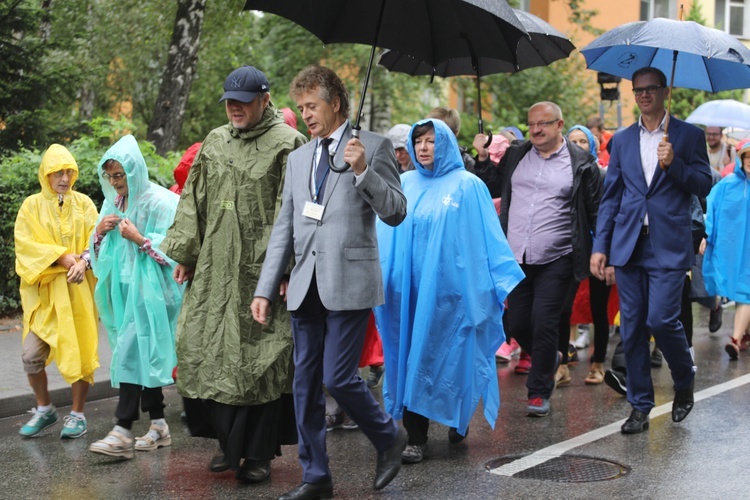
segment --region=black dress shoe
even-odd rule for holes
[[[239,480],[245,483],[257,483],[263,481],[270,475],[271,467],[271,461],[258,461],[245,459],[241,467],[237,471],[235,476],[237,480]]]
[[[636,409],[633,409],[630,416],[621,427],[621,432],[624,434],[634,434],[642,432],[648,429],[649,425],[649,415]]]
[[[405,429],[399,427],[398,435],[395,442],[392,447],[384,451],[378,453],[377,461],[376,474],[373,485],[375,490],[380,490],[389,484],[396,476],[401,468],[402,458],[402,454],[408,442],[408,435]]]
[[[604,377],[604,382],[611,388],[623,396],[627,396],[626,377],[621,371],[610,369],[606,371]]]
[[[686,418],[693,408],[694,404],[694,378],[687,389],[676,391],[672,409],[672,418],[673,422],[680,422]]]
[[[714,333],[720,329],[722,325],[723,308],[720,303],[717,308],[710,310],[709,325],[709,332]]]
[[[218,452],[211,460],[209,466],[209,470],[216,473],[223,472],[229,469],[230,467],[229,463],[225,456],[222,452]]]
[[[468,436],[469,432],[469,427],[467,427],[465,435],[461,435],[457,430],[456,428],[451,427],[449,430],[448,436],[449,438],[449,442],[454,443],[458,443],[462,441]]]
[[[654,347],[654,349],[651,354],[650,363],[652,368],[658,368],[662,367],[663,363],[663,355],[658,347]]]
[[[333,484],[331,478],[323,481],[315,483],[302,483],[294,489],[280,496],[278,500],[314,500],[319,499],[323,500],[333,498]]]

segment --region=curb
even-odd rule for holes
[[[0,418],[5,418],[19,416],[25,414],[31,408],[36,406],[36,398],[29,387],[29,393],[21,395],[13,396],[0,400]],[[87,403],[93,401],[115,397],[119,395],[119,389],[112,387],[109,378],[98,382],[90,388],[86,399]],[[58,408],[72,405],[72,398],[70,386],[56,389],[50,389],[49,392],[52,402]]]

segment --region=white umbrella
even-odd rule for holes
[[[734,100],[714,100],[704,103],[697,108],[685,119],[689,123],[720,127],[724,128],[729,127],[744,129],[750,129],[750,105]]]

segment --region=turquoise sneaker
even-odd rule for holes
[[[83,436],[87,431],[87,423],[85,418],[75,416],[71,414],[64,417],[63,422],[63,428],[60,434],[60,439],[74,439]]]
[[[20,429],[19,434],[24,437],[33,437],[38,435],[45,429],[55,424],[58,420],[58,416],[55,407],[51,406],[46,412],[40,412],[35,408],[32,409],[33,416],[27,424]]]

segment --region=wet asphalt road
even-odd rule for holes
[[[723,328],[715,334],[707,333],[707,311],[695,307],[695,346],[698,371],[695,391],[700,398],[690,416],[681,424],[672,423],[669,414],[673,394],[667,366],[652,370],[657,391],[657,408],[667,413],[652,418],[650,431],[629,437],[619,434],[619,422],[631,412],[626,400],[606,386],[586,386],[582,383],[588,371],[587,354],[571,368],[573,383],[554,392],[550,417],[539,419],[526,418],[524,377],[512,373],[516,361],[498,367],[502,406],[494,432],[477,410],[466,441],[450,445],[446,427],[434,423],[430,429],[431,458],[420,464],[404,466],[396,479],[380,493],[372,490],[376,451],[359,431],[338,430],[327,434],[336,498],[463,499],[525,498],[536,499],[581,498],[591,499],[712,498],[750,498],[750,488],[746,478],[750,456],[750,428],[747,414],[750,407],[750,353],[744,353],[737,362],[730,362],[723,349],[733,318],[733,309],[726,310]],[[274,461],[270,479],[256,485],[239,484],[231,471],[219,474],[209,473],[207,466],[218,445],[212,440],[189,437],[180,420],[181,401],[173,387],[166,389],[167,413],[174,445],[151,453],[138,452],[133,460],[123,461],[89,453],[87,444],[104,436],[112,427],[115,398],[88,403],[89,434],[77,440],[62,442],[58,437],[61,423],[34,439],[23,440],[16,434],[29,415],[0,419],[0,498],[68,499],[203,498],[275,498],[299,484],[301,473],[296,458],[296,447],[284,447],[282,456]],[[492,474],[485,466],[495,459],[518,464],[507,457],[522,457],[536,452],[547,465],[556,464],[549,473],[541,465],[513,475]],[[553,472],[566,481],[590,474],[601,476],[599,458],[621,466],[621,477],[604,481],[562,482],[545,479]],[[145,417],[134,425],[135,434],[145,433],[149,422]],[[564,458],[545,461],[563,450]],[[592,457],[582,464],[575,457]],[[611,352],[618,337],[610,339]]]

